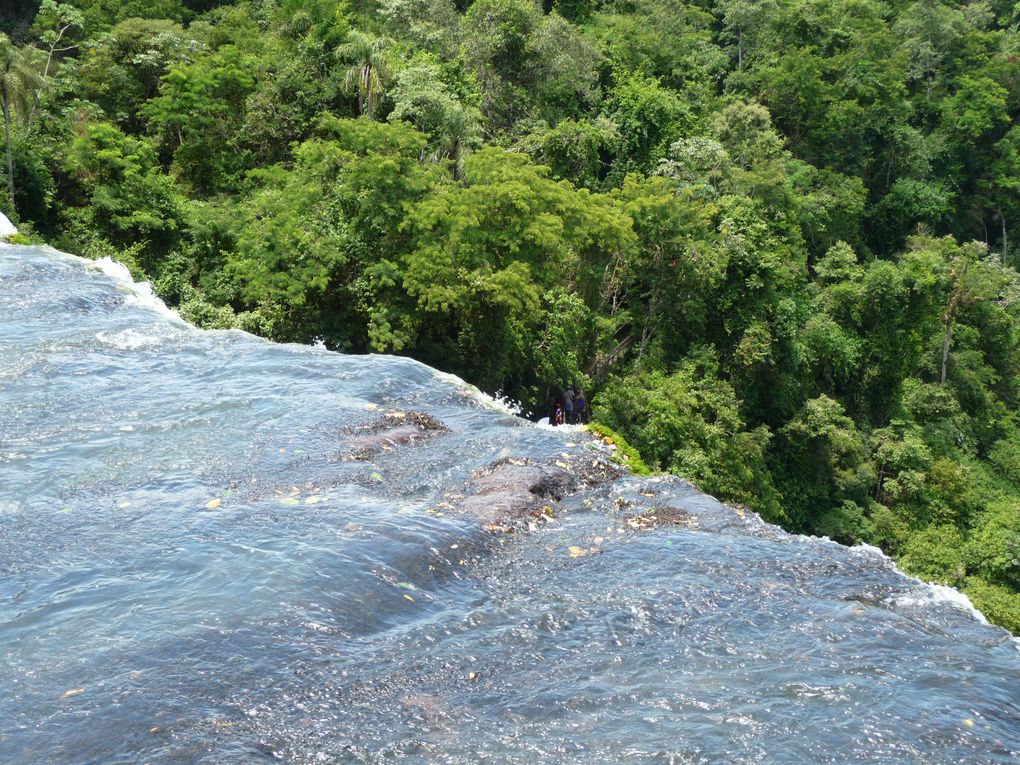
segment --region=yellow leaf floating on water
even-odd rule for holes
[[[83,688],[73,688],[75,689],[70,689],[64,692],[62,698],[68,698],[82,693],[86,690]]]
[[[578,546],[568,546],[568,552],[569,556],[573,558],[583,557],[587,555],[587,551],[582,548]]]
[[[127,508],[131,506],[131,502],[129,501],[123,501],[117,504],[118,508],[123,509]]]
[[[162,730],[157,726],[153,726],[149,729],[150,734],[156,734],[160,732]]]
[[[407,594],[404,594],[403,597],[408,600],[412,602],[414,602],[414,598],[411,596]]]
[[[378,404],[372,403],[370,402],[365,404],[365,408],[369,410],[375,410],[379,408]]]
[[[973,720],[969,718],[964,718],[963,723],[968,727],[973,727],[975,724]]]
[[[315,504],[321,501],[321,497],[316,495],[312,495],[305,498],[305,504]]]
[[[206,508],[211,509],[215,509],[221,506],[222,502],[220,498],[215,498],[206,503]]]
[[[299,500],[293,497],[285,497],[280,500],[281,504],[288,505],[295,505],[299,504]]]

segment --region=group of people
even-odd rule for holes
[[[577,424],[586,424],[589,420],[590,406],[584,391],[576,386],[567,386],[559,397],[550,391],[547,403],[547,417],[550,425]]]

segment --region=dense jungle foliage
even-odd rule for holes
[[[1008,0],[444,0],[74,0],[3,4],[0,79],[7,153],[0,202],[29,234],[70,251],[125,261],[188,319],[207,327],[240,327],[278,340],[322,343],[338,351],[404,353],[538,408],[549,390],[575,381],[590,391],[596,419],[630,441],[650,467],[680,474],[724,499],[745,504],[788,529],[881,546],[910,573],[962,588],[991,619],[1020,632],[1020,308],[1014,222],[1020,219],[1020,5]]]

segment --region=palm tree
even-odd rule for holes
[[[8,187],[12,208],[14,204],[13,154],[11,134],[11,113],[16,109],[24,111],[29,107],[32,96],[43,83],[43,78],[33,66],[29,52],[15,47],[6,34],[0,33],[0,100],[4,121],[6,147]]]
[[[390,38],[373,36],[357,31],[350,31],[346,38],[346,42],[336,48],[336,56],[343,61],[354,61],[344,78],[343,87],[349,93],[357,92],[359,113],[371,119],[376,107],[391,79],[391,73],[385,51],[393,42]]]
[[[459,181],[463,176],[464,158],[469,151],[481,142],[480,115],[476,109],[464,106],[457,102],[452,102],[444,111],[444,121],[435,155],[435,159],[448,159],[452,161],[452,178]]]

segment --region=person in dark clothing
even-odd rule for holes
[[[565,390],[563,396],[563,401],[565,413],[565,422],[568,424],[574,424],[574,393],[572,388],[568,386]]]

